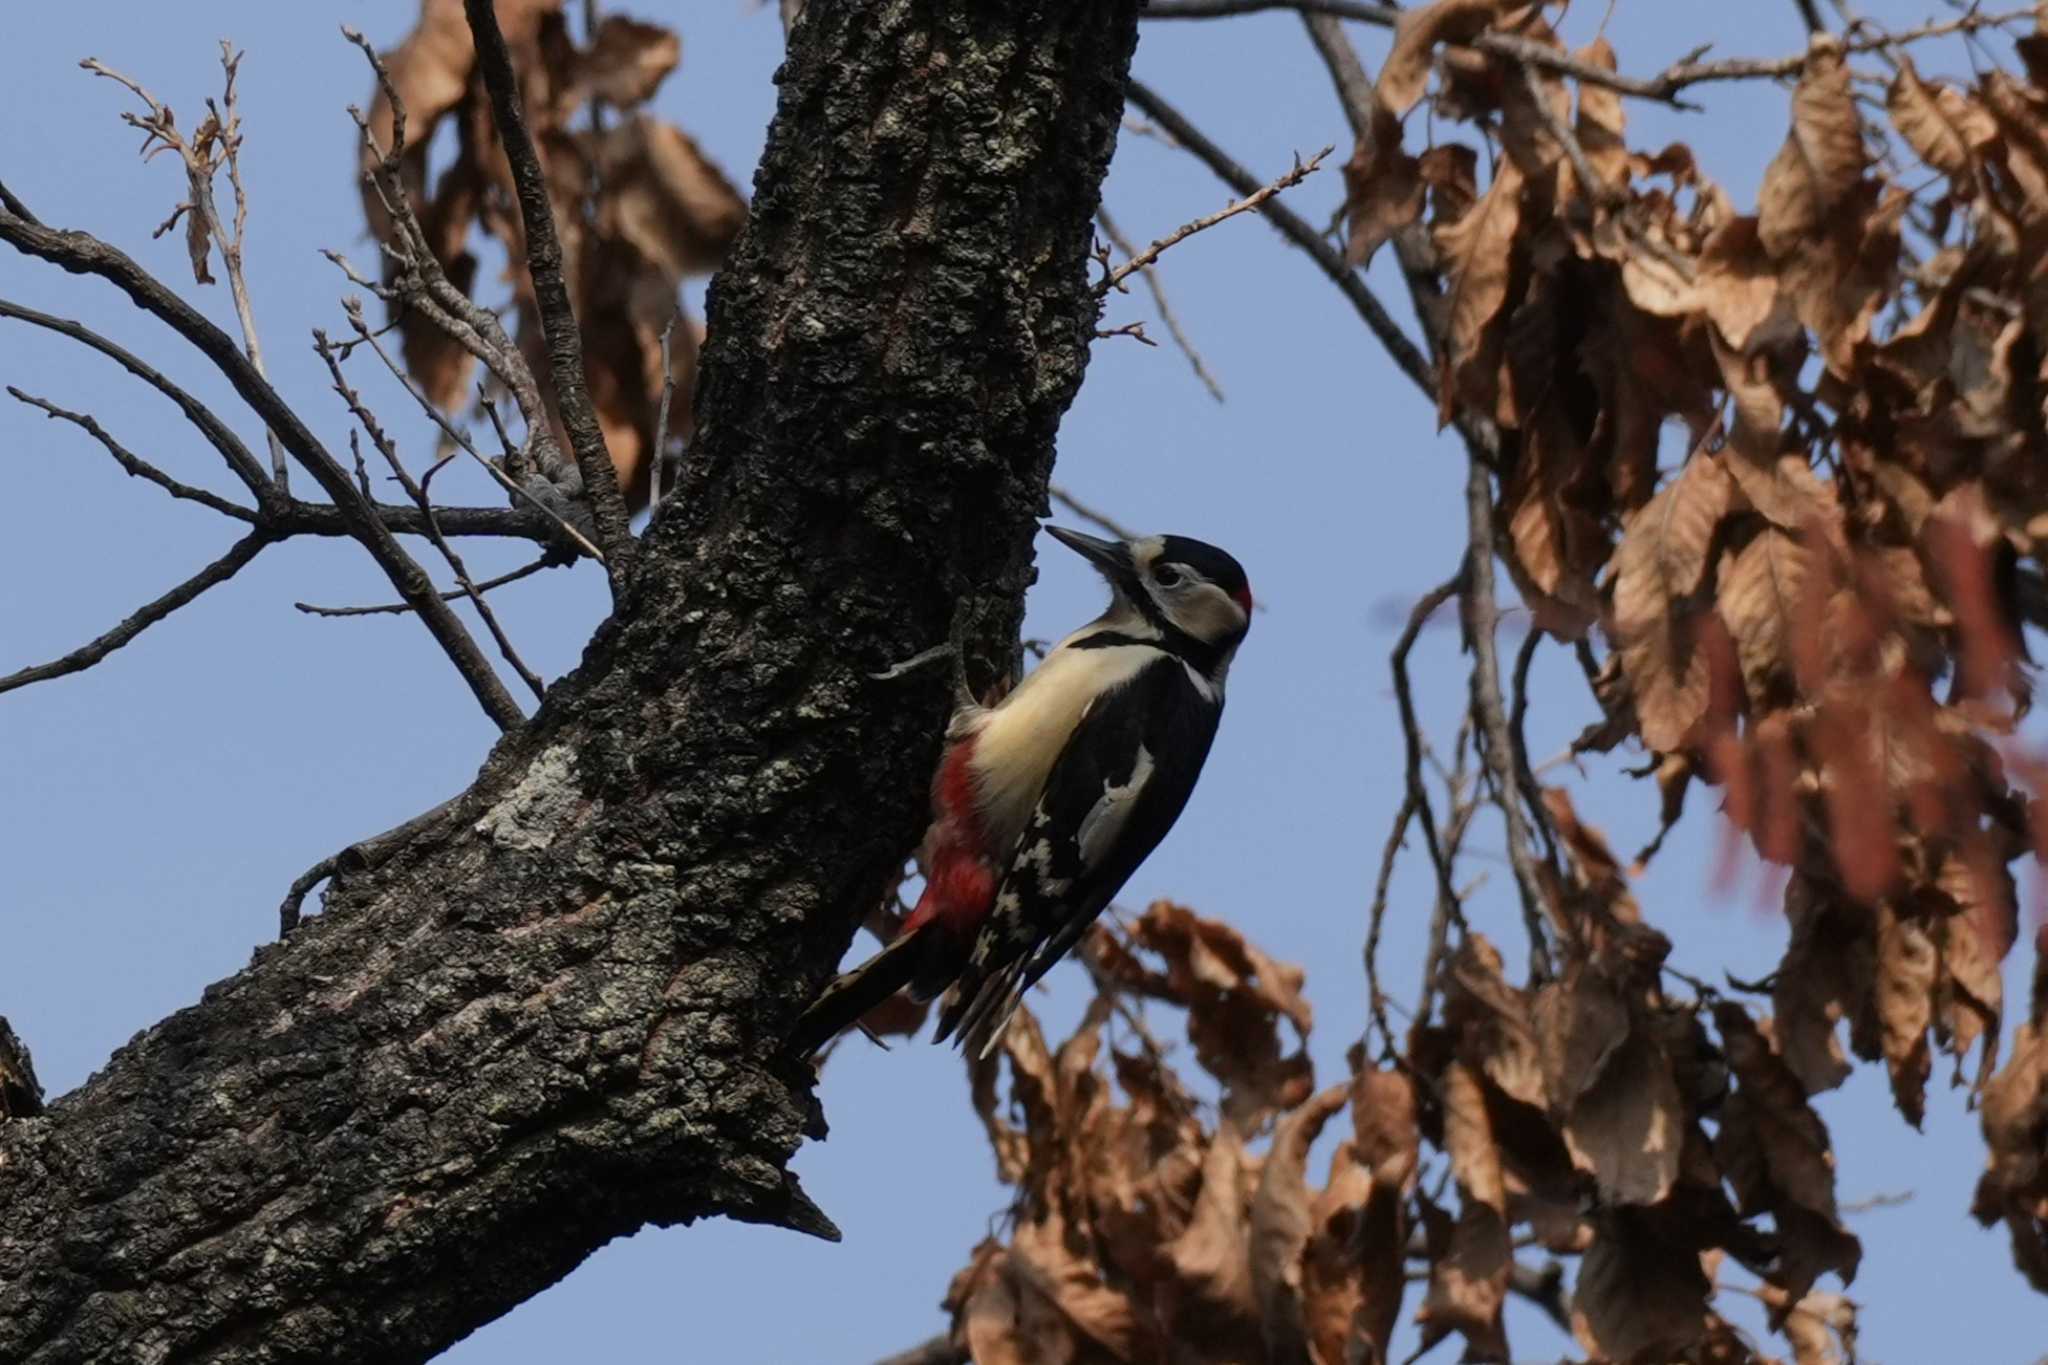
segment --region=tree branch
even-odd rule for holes
[[[171,400],[224,458],[233,474],[247,487],[260,506],[273,510],[283,507],[286,495],[269,481],[259,463],[243,443],[208,407],[124,348],[80,324],[0,299],[0,318],[12,318],[68,336],[104,354]]]
[[[491,0],[463,0],[501,143],[511,168],[525,231],[527,259],[551,369],[556,402],[591,509],[597,542],[604,551],[615,600],[620,594],[635,546],[626,508],[585,381],[580,334],[562,272],[562,250],[555,228],[545,177],[526,124],[510,56]]]
[[[1220,210],[1184,224],[1109,271],[1097,287],[1098,294],[1105,295],[1113,290],[1123,290],[1123,281],[1132,274],[1149,268],[1164,252],[1185,239],[1215,226],[1241,213],[1259,208],[1276,195],[1296,185],[1317,169],[1334,148],[1326,145],[1304,164],[1297,158],[1291,169]]]
[[[401,598],[410,603],[474,691],[491,672],[466,629],[436,593],[425,573],[397,541],[344,471],[236,345],[234,341],[119,250],[82,232],[62,232],[31,224],[11,214],[0,214],[0,240],[70,272],[96,275],[118,286],[137,306],[168,324],[215,365],[291,454],[305,466],[331,499],[342,522],[384,571]],[[496,717],[495,701],[482,690],[477,700]]]
[[[235,543],[229,550],[197,573],[145,605],[100,636],[56,660],[0,676],[0,693],[85,670],[135,639],[144,630],[200,596],[209,589],[228,580],[276,539],[269,531],[258,528]]]
[[[336,854],[321,912],[199,1001],[138,1036],[42,1118],[0,1125],[0,1359],[75,1360],[140,1342],[180,1363],[419,1361],[558,1280],[603,1243],[641,1228],[723,1215],[832,1236],[789,1170],[800,1140],[823,1131],[813,1072],[782,1039],[920,833],[948,704],[944,684],[880,687],[863,675],[944,636],[959,604],[971,605],[976,663],[992,668],[1014,643],[1059,422],[1085,372],[1095,314],[1088,253],[1136,29],[1136,0],[1050,7],[1031,0],[980,0],[974,5],[815,6],[795,30],[756,187],[753,221],[713,286],[693,452],[635,564],[629,591],[532,720],[497,741],[471,788],[373,857]],[[947,253],[906,250],[897,206],[914,195]],[[73,242],[7,215],[0,236],[51,250]],[[265,412],[294,456],[296,418]]]
[[[233,503],[206,490],[182,483],[121,445],[90,416],[61,408],[9,384],[5,390],[20,403],[43,410],[51,420],[64,420],[80,427],[100,443],[127,474],[157,485],[175,499],[194,502],[229,518],[247,523],[259,522],[259,513]]]
[[[1428,362],[1354,270],[1316,230],[1283,204],[1268,201],[1259,208],[1262,215],[1313,259],[1339,289],[1396,362],[1424,392],[1433,396],[1435,384]],[[1263,182],[1241,166],[1149,87],[1134,79],[1126,84],[1130,100],[1240,194],[1251,195],[1263,187]]]

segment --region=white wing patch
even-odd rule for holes
[[[1098,865],[1101,853],[1111,845],[1127,821],[1139,795],[1154,772],[1154,759],[1142,744],[1138,747],[1128,781],[1121,785],[1105,784],[1104,793],[1083,819],[1077,832],[1076,840],[1082,863],[1086,868]]]

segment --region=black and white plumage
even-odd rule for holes
[[[792,1042],[811,1051],[905,984],[926,1000],[949,988],[935,1039],[956,1035],[984,1052],[995,1046],[1024,993],[1076,943],[1180,816],[1203,766],[1222,714],[1227,672],[1250,623],[1251,597],[1243,570],[1227,552],[1185,537],[1161,535],[1116,543],[1052,527],[1049,532],[1100,570],[1113,591],[1108,610],[1064,640],[996,707],[962,704],[949,725],[947,750],[933,785],[933,822],[924,847],[928,886],[890,947],[832,983],[800,1020]]]

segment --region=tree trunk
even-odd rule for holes
[[[528,726],[503,739],[471,788],[372,864],[345,856],[320,916],[133,1042],[43,1117],[0,1124],[0,1361],[418,1361],[540,1291],[613,1236],[717,1213],[836,1236],[784,1168],[803,1135],[823,1133],[808,1065],[781,1052],[778,1040],[916,838],[949,691],[945,668],[884,685],[865,674],[944,639],[963,600],[986,675],[1014,639],[1058,422],[1082,378],[1097,308],[1086,276],[1091,218],[1118,127],[1136,0],[851,0],[813,5],[794,33],[748,230],[712,290],[695,448],[614,618]]]

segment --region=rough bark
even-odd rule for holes
[[[531,722],[496,746],[473,787],[373,867],[344,855],[322,914],[130,1044],[43,1117],[0,1124],[0,1361],[418,1361],[554,1282],[606,1239],[718,1213],[834,1235],[785,1170],[802,1134],[822,1132],[808,1069],[777,1042],[914,839],[947,694],[945,671],[888,685],[864,674],[945,637],[961,598],[987,658],[1013,637],[1058,421],[1080,381],[1095,317],[1085,258],[1135,32],[1135,0],[889,0],[813,6],[795,33],[748,231],[713,289],[693,459],[637,566],[617,614]]]

